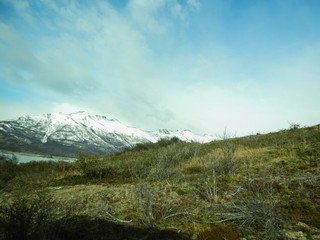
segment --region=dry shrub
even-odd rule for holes
[[[140,220],[143,225],[148,226],[152,226],[156,223],[158,223],[170,218],[178,216],[188,215],[189,213],[185,212],[179,202],[179,198],[177,193],[173,192],[168,189],[162,188],[155,186],[153,186],[145,182],[141,182],[143,183],[139,183],[136,189],[136,193],[138,204],[138,208]]]
[[[185,152],[174,144],[172,144],[161,150],[158,154],[159,154],[155,161],[154,166],[149,176],[152,179],[156,180],[160,180],[171,181],[169,180],[179,181],[183,178],[182,167],[182,163],[186,160],[185,156]]]
[[[220,212],[216,214],[222,218],[221,222],[230,221],[241,223],[241,226],[245,226],[254,228],[256,232],[262,236],[267,235],[270,239],[274,239],[282,236],[281,228],[283,224],[282,218],[277,209],[279,201],[274,192],[272,183],[268,183],[267,181],[261,182],[251,181],[253,182],[249,182],[249,196],[242,196],[241,199],[237,200],[232,204],[222,206],[218,207],[218,212]]]
[[[218,203],[219,201],[218,191],[217,180],[216,175],[214,171],[213,171],[208,174],[203,174],[201,179],[200,180],[195,186],[195,190],[199,195],[200,197],[210,203]]]
[[[215,170],[218,175],[222,174],[226,175],[230,175],[234,169],[235,165],[235,154],[238,147],[238,143],[236,139],[232,139],[230,138],[235,138],[235,134],[233,135],[224,130],[224,132],[222,138],[223,140],[219,142],[219,147],[221,151],[222,155],[221,158],[216,161],[215,166]]]

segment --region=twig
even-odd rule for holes
[[[181,215],[196,215],[194,213],[182,212],[173,214],[167,216],[162,219],[163,220],[176,216]]]
[[[229,218],[218,221],[215,223],[220,223],[228,221],[231,221],[239,219],[243,219],[243,216],[239,216],[237,217]]]
[[[111,219],[112,220],[116,222],[124,223],[128,223],[132,222],[132,220],[128,221],[126,220],[122,220],[118,218],[117,218],[109,213],[107,212],[106,211],[106,215],[110,217]]]

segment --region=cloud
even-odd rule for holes
[[[2,66],[0,66],[1,70],[6,74],[7,74],[8,80],[12,80],[20,82],[28,82],[32,73],[39,67],[40,63],[30,49],[23,39],[23,37],[11,26],[0,22],[0,41],[0,49]]]
[[[159,11],[165,6],[167,1],[165,0],[154,1],[142,0],[130,0],[127,7],[134,21],[140,25],[144,30],[150,31],[154,33],[164,33],[166,30],[166,24],[162,24],[157,18],[158,18],[160,14]]]
[[[36,43],[32,46],[28,45],[24,38],[12,27],[1,23],[1,38],[6,45],[1,45],[1,53],[7,64],[6,68],[21,75],[17,69],[24,72],[26,76],[21,76],[21,80],[25,83],[30,82],[57,92],[66,93],[66,92],[83,94],[84,92],[88,93],[91,89],[95,91],[97,82],[104,86],[117,85],[116,81],[127,81],[127,78],[131,76],[132,80],[141,81],[141,79],[135,76],[135,72],[141,71],[141,66],[150,66],[147,57],[150,51],[142,35],[129,26],[130,24],[107,4],[100,3],[100,10],[97,6],[88,10],[85,6],[77,6],[73,4],[64,3],[66,5],[59,7],[53,4],[42,6],[49,7],[55,12],[55,18],[49,19],[41,18],[36,20],[52,26],[59,26],[59,29],[55,28],[50,34],[50,29],[44,29]],[[36,45],[37,51],[32,50]],[[43,28],[42,24],[37,27]]]
[[[153,51],[150,47],[145,36],[130,23],[130,19],[116,11],[110,4],[101,1],[89,6],[75,2],[55,2],[42,0],[37,7],[41,7],[41,11],[48,13],[48,18],[37,12],[39,8],[31,7],[32,15],[37,17],[35,25],[30,26],[26,24],[26,28],[38,33],[35,42],[29,42],[24,33],[17,30],[20,26],[9,25],[4,23],[0,25],[2,45],[0,45],[1,59],[5,64],[1,65],[2,78],[9,82],[17,83],[27,87],[31,87],[54,99],[59,99],[63,103],[92,109],[96,112],[115,113],[120,118],[133,119],[132,124],[140,123],[145,118],[150,118],[151,123],[147,128],[155,122],[161,121],[163,112],[166,119],[170,116],[166,107],[160,106],[165,87],[158,77],[160,71],[153,60]],[[21,17],[21,11],[16,12]],[[65,105],[61,105],[63,110]],[[54,111],[58,107],[53,107]]]
[[[196,0],[188,0],[181,3],[177,0],[160,0],[156,1],[142,0],[130,0],[127,6],[127,8],[134,22],[137,23],[140,28],[147,32],[150,32],[154,34],[161,34],[168,33],[169,29],[173,27],[172,21],[178,21],[184,24],[188,24],[188,17],[191,12],[198,11],[200,7],[200,3]]]
[[[86,111],[90,113],[91,111],[91,109],[83,107],[84,106],[75,105],[65,102],[53,102],[52,105],[52,111],[55,112],[60,112],[65,113],[67,114],[76,112],[81,111]],[[96,114],[100,112],[95,112],[92,114],[96,113]]]
[[[34,21],[34,17],[33,17],[30,9],[30,5],[28,1],[26,0],[3,0],[3,3],[7,5],[12,5],[12,6],[14,9],[23,19],[25,21],[28,23],[32,23]]]
[[[40,107],[38,105],[37,108],[27,103],[24,103],[11,101],[1,100],[0,98],[0,109],[2,109],[2,111],[0,111],[0,118],[1,120],[5,120],[16,119],[24,115],[36,115],[40,113],[45,113],[46,106],[44,105]]]
[[[92,81],[90,85],[85,83],[93,78],[87,70],[80,65],[76,64],[72,59],[66,59],[66,56],[70,49],[66,49],[71,39],[62,39],[66,41],[62,46],[58,46],[54,49],[47,48],[39,53],[34,53],[31,46],[30,46],[25,42],[23,37],[14,29],[10,26],[3,23],[0,23],[1,38],[0,51],[3,63],[1,67],[0,67],[3,73],[3,78],[9,81],[25,85],[31,87],[38,87],[60,93],[75,93],[80,90],[80,92],[88,91],[94,84]]]
[[[268,45],[265,38],[265,48],[257,49],[251,45],[255,32],[244,34],[247,27],[258,28],[245,13],[242,20],[243,26],[233,18],[226,21],[222,13],[226,12],[232,17],[232,3],[223,1],[169,0],[129,0],[126,6],[117,9],[110,1],[53,1],[47,0],[31,1],[6,1],[4,6],[11,6],[11,11],[5,11],[5,16],[0,23],[0,82],[5,82],[8,86],[26,88],[26,94],[33,95],[38,92],[37,101],[31,101],[33,109],[30,113],[37,112],[85,110],[117,118],[127,124],[145,129],[165,128],[180,129],[188,128],[200,133],[215,133],[216,129],[227,128],[242,134],[254,131],[266,131],[291,121],[315,122],[317,114],[307,114],[310,109],[315,113],[319,97],[315,89],[319,89],[319,46],[310,43],[281,46]],[[19,113],[28,104],[12,97],[15,111]],[[304,84],[301,79],[307,79],[308,84]],[[243,49],[241,43],[246,43]],[[298,109],[309,109],[304,111]]]
[[[199,9],[201,5],[199,1],[195,0],[187,0],[188,7],[193,10],[199,10]]]

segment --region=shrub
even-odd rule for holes
[[[180,139],[176,137],[173,137],[169,139],[164,138],[160,139],[156,144],[160,146],[161,147],[165,147],[181,141]]]
[[[137,190],[136,192],[140,210],[139,212],[140,218],[143,224],[147,226],[152,226],[155,219],[153,212],[154,212],[155,202],[155,197],[156,193],[154,189],[149,184],[145,183],[142,183],[138,185]]]
[[[195,184],[195,190],[199,195],[200,197],[210,203],[218,203],[219,201],[218,191],[217,180],[216,175],[214,170],[211,171],[203,172],[202,177],[199,183]]]
[[[171,145],[182,141],[180,139],[176,137],[171,137],[173,138],[163,138],[159,140],[155,143],[149,142],[143,143],[139,143],[130,149],[130,148],[125,149],[124,151],[130,151],[134,152],[145,151],[153,149],[157,149]]]
[[[7,183],[7,182],[14,178],[18,172],[19,168],[17,159],[13,154],[11,158],[4,155],[0,155],[0,189],[5,187]]]
[[[152,172],[150,176],[153,178],[161,180],[172,180],[170,179],[180,180],[182,176],[181,167],[182,162],[185,160],[184,156],[183,151],[175,145],[174,144],[168,146],[160,151],[159,150],[159,155],[156,160],[155,167]]]
[[[291,219],[302,221],[306,223],[315,227],[320,227],[320,206],[316,204],[315,204],[309,199],[295,199],[297,200],[292,200],[290,201],[284,206],[282,211]]]
[[[52,197],[46,192],[42,191],[30,196],[18,196],[13,202],[6,205],[2,205],[0,208],[0,231],[5,239],[42,239],[42,236],[49,235],[49,227],[53,219],[53,204]]]
[[[300,124],[295,123],[291,122],[288,122],[290,126],[289,129],[291,130],[295,130],[299,128],[300,128]]]
[[[225,130],[222,137],[223,140],[219,142],[219,147],[221,151],[222,155],[222,157],[215,162],[215,170],[218,175],[224,174],[225,175],[229,175],[234,170],[235,164],[235,153],[238,147],[237,139],[230,139],[232,136]]]
[[[143,225],[147,226],[151,226],[155,225],[155,224],[173,217],[186,215],[190,214],[184,211],[178,211],[182,210],[181,203],[179,203],[179,199],[177,193],[169,191],[169,192],[164,189],[161,189],[155,186],[152,186],[146,182],[142,182],[137,185],[136,191],[136,197],[138,201],[139,216],[141,221]]]
[[[277,211],[278,199],[274,195],[272,184],[266,183],[262,184],[255,184],[254,182],[249,185],[251,192],[252,190],[252,195],[241,199],[235,202],[231,205],[222,206],[220,214],[219,215],[224,219],[221,221],[231,221],[238,222],[249,227],[253,227],[257,234],[263,237],[267,235],[269,239],[275,239],[282,236],[281,228],[283,224],[281,216]]]
[[[136,144],[132,149],[129,149],[134,152],[144,151],[155,148],[155,145],[152,143],[140,143]]]
[[[85,176],[89,178],[98,178],[100,179],[109,175],[111,175],[112,171],[112,168],[105,163],[106,162],[102,160],[96,155],[89,155],[79,152],[79,154],[78,158],[75,163],[78,170]]]

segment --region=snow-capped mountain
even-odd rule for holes
[[[111,119],[104,116],[96,115],[91,115],[86,112],[77,112],[71,114],[55,113],[51,113],[35,116],[24,116],[14,120],[0,122],[0,149],[6,150],[47,154],[51,155],[72,156],[76,156],[79,150],[89,153],[108,154],[120,151],[127,147],[133,147],[136,143],[155,142],[162,138],[166,138],[177,137],[184,141],[192,141],[204,143],[218,139],[210,135],[198,136],[187,130],[183,131],[170,131],[168,130],[146,131],[131,127],[127,127],[116,119]]]

